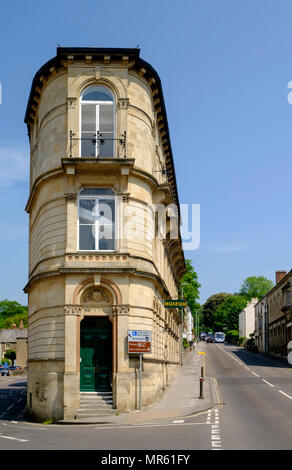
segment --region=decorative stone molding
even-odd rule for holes
[[[110,303],[110,299],[109,295],[105,292],[105,290],[99,287],[94,287],[85,293],[84,297],[82,299],[82,303],[98,303],[102,302],[106,303]]]
[[[71,201],[69,202],[75,202],[77,199],[77,193],[65,193],[65,201],[67,202]]]
[[[96,261],[101,262],[116,262],[116,261],[120,262],[124,262],[128,261],[128,256],[124,255],[114,255],[116,254],[110,255],[75,255],[71,254],[73,255],[67,255],[66,257],[66,261],[73,262],[81,262],[79,261],[94,262]]]
[[[125,194],[121,194],[123,202],[124,203],[129,203],[130,195],[130,193],[123,193]]]
[[[64,308],[64,314],[67,315],[81,315],[82,311],[82,309],[80,305],[65,305]]]
[[[119,98],[118,103],[119,110],[120,109],[128,109],[129,105],[129,99],[127,98]]]
[[[123,305],[119,304],[121,305],[115,305],[112,307],[112,311],[113,315],[128,315],[130,311],[130,305]]]
[[[104,285],[106,289],[110,291],[112,293],[113,297],[113,302],[117,305],[121,305],[122,303],[122,296],[120,290],[116,284],[112,281],[109,279],[102,277],[101,277],[100,281],[101,285]],[[85,291],[85,289],[86,291],[91,284],[91,287],[97,287],[95,286],[94,285],[94,278],[93,276],[84,280],[77,285],[74,291],[73,296],[73,303],[76,304],[80,304],[80,298]]]
[[[69,96],[68,97],[66,100],[66,108],[68,112],[68,109],[76,109],[77,98]]]

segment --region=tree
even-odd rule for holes
[[[27,306],[24,306],[15,301],[4,300],[0,302],[0,329],[7,328],[12,328],[13,324],[16,324],[18,328],[22,319],[24,327],[27,327],[28,321],[28,310]]]
[[[203,321],[204,325],[208,328],[213,329],[214,320],[214,316],[215,312],[220,305],[227,297],[232,295],[233,294],[223,293],[219,293],[213,295],[207,299],[207,300],[203,305],[202,309]]]
[[[13,362],[16,358],[16,352],[13,350],[7,350],[5,353],[5,358],[7,358],[7,359],[12,361]]]
[[[265,277],[263,276],[251,276],[246,278],[243,283],[240,289],[239,294],[247,299],[247,300],[251,300],[252,298],[256,298],[260,301],[273,287],[273,282]]]
[[[231,295],[226,297],[224,301],[219,305],[214,314],[214,329],[218,331],[222,331],[226,332],[230,330],[238,330],[239,324],[239,313],[246,307],[247,301],[245,297],[238,295]]]
[[[183,283],[183,296],[191,310],[193,317],[195,317],[196,313],[199,313],[201,307],[197,300],[199,297],[199,289],[201,286],[198,281],[198,277],[192,265],[192,261],[186,258],[186,272],[182,278],[180,283],[181,289]]]

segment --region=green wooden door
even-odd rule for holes
[[[96,357],[95,348],[95,336],[93,332],[89,332],[83,331],[81,338],[81,345],[80,356],[81,360],[80,369],[80,389],[83,391],[95,391],[96,388],[95,383],[95,355]]]
[[[80,391],[111,390],[112,351],[112,343],[111,339],[112,333],[110,328],[106,328],[98,329],[94,328],[86,329],[81,329],[80,360]]]

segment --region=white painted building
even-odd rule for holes
[[[183,337],[189,342],[191,342],[193,339],[192,335],[194,326],[194,321],[192,313],[189,307],[186,308],[186,313],[184,329]]]
[[[249,339],[250,335],[251,334],[255,332],[255,305],[257,304],[258,300],[257,298],[252,298],[251,300],[239,315],[239,337],[244,337]]]

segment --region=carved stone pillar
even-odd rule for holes
[[[72,410],[79,408],[79,387],[80,357],[80,318],[82,313],[82,309],[80,305],[74,305],[68,304],[64,306],[65,352],[64,375],[63,381],[64,387],[64,417],[72,419]]]
[[[67,234],[66,253],[75,252],[77,249],[77,197],[77,193],[65,193],[65,200],[67,204]]]
[[[128,115],[129,99],[127,98],[121,98],[118,100],[118,104],[120,119],[119,126],[120,124],[119,131],[121,136],[126,135],[127,131],[127,119]],[[123,150],[120,146],[119,151],[117,157],[124,158],[122,157],[127,157],[127,142],[125,142],[124,144],[124,148]]]

